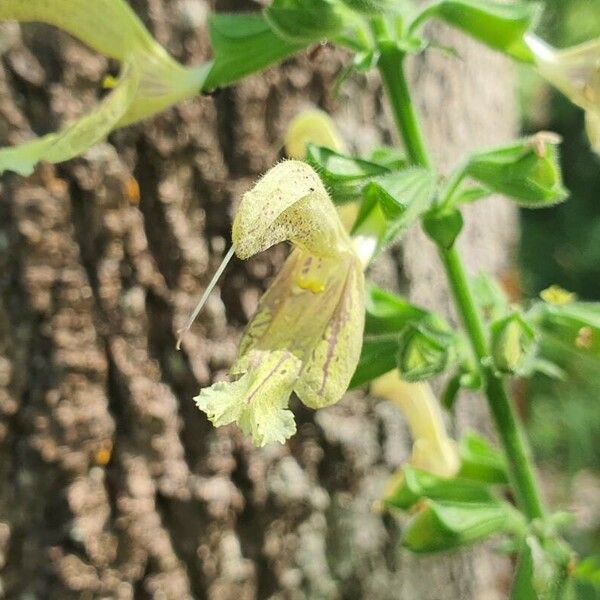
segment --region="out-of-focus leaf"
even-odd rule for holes
[[[573,574],[574,579],[592,586],[600,593],[600,556],[591,556],[582,560],[577,566]]]
[[[415,553],[429,553],[453,549],[485,539],[499,533],[512,531],[519,527],[514,510],[500,502],[449,502],[425,500],[408,522],[402,533],[401,544]]]
[[[565,591],[569,575],[572,553],[565,544],[553,535],[535,534],[536,529],[546,529],[542,523],[534,523],[530,533],[524,536],[520,550],[518,568],[511,595],[511,600],[519,600],[523,598],[527,600],[545,600],[566,599]]]
[[[241,14],[211,14],[209,21],[209,33],[214,56],[213,64],[204,85],[204,90],[208,91],[229,85],[252,73],[260,71],[306,48],[311,43],[285,40],[275,33],[263,15],[254,13]]]
[[[376,15],[394,11],[399,3],[394,0],[341,0],[345,5],[359,13]]]
[[[337,4],[330,0],[274,0],[271,5],[264,9],[264,16],[274,31],[283,39],[292,43],[309,44],[334,37],[343,30],[344,20]]]
[[[518,557],[517,568],[511,591],[511,600],[539,600],[538,595],[534,588],[533,579],[533,559],[529,545],[524,540]]]
[[[509,301],[506,294],[497,281],[487,274],[482,273],[473,279],[472,286],[472,290],[478,305],[482,311],[484,318],[488,321],[496,320],[506,315],[509,310]]]
[[[483,482],[490,484],[504,484],[508,483],[508,479],[506,461],[502,453],[498,450],[493,448],[486,440],[475,434],[469,433],[460,440],[459,447],[459,454],[461,461],[461,466],[458,477],[465,479]]]
[[[399,333],[408,323],[422,320],[427,316],[428,312],[408,302],[403,298],[376,287],[370,285],[367,290],[366,305],[365,336]]]
[[[540,6],[532,2],[501,2],[490,0],[442,0],[426,10],[423,16],[418,19],[421,23],[425,17],[436,16],[451,25],[463,31],[480,42],[511,57],[524,62],[533,63],[533,54],[524,41],[524,35],[534,27],[537,21],[540,10]]]
[[[405,152],[394,147],[382,146],[371,151],[368,158],[371,161],[377,164],[384,166],[393,171],[402,169],[408,166],[408,161]]]
[[[441,501],[488,503],[496,500],[488,488],[483,484],[457,478],[445,479],[407,465],[402,470],[401,476],[397,480],[397,484],[390,489],[383,500],[386,505],[406,510],[412,507],[424,498]]]

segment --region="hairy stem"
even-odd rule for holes
[[[507,392],[504,380],[497,376],[489,364],[490,355],[486,331],[474,299],[460,254],[455,248],[449,249],[438,247],[454,300],[466,330],[484,382],[484,391],[509,464],[512,485],[520,507],[530,520],[543,516],[544,512],[538,487],[535,480],[529,448]],[[414,164],[425,167],[431,166],[416,112],[411,99],[403,68],[404,54],[390,43],[380,43],[381,57],[378,65],[392,108],[398,129],[405,143],[409,157]]]

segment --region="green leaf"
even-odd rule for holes
[[[400,334],[408,328],[422,326],[424,331],[432,332],[439,336],[444,332],[449,331],[448,325],[438,316],[411,304],[402,298],[373,286],[368,286],[366,294],[365,336],[359,364],[349,387],[359,387],[397,367],[397,354],[404,346]]]
[[[527,2],[500,2],[489,0],[443,0],[427,11],[428,16],[436,16],[471,36],[480,42],[511,57],[524,62],[533,63],[533,56],[523,39],[525,34],[535,27],[540,10],[539,4]]]
[[[394,0],[341,0],[346,6],[359,13],[371,15],[379,15],[388,12],[394,12],[397,8],[398,3]]]
[[[423,228],[431,239],[437,244],[443,248],[448,250],[452,248],[463,227],[463,219],[460,211],[453,209],[448,210],[433,210],[428,212],[423,219]]]
[[[472,290],[476,301],[483,314],[486,321],[496,320],[506,315],[509,311],[509,301],[505,292],[496,280],[486,273],[481,273],[472,280]]]
[[[396,339],[383,339],[379,338],[371,339],[365,338],[361,351],[360,359],[355,372],[350,383],[349,388],[354,389],[362,386],[392,370],[396,367],[396,355],[398,344]]]
[[[62,130],[14,147],[0,149],[0,173],[9,170],[26,176],[32,173],[36,164],[41,161],[57,163],[70,159],[84,152],[91,146],[106,137],[124,115],[136,94],[139,83],[139,73],[134,64],[125,64],[118,85],[94,110]]]
[[[372,150],[368,158],[370,161],[386,167],[393,171],[402,169],[408,166],[408,160],[405,152],[395,147],[381,146]]]
[[[449,502],[425,500],[421,508],[408,522],[402,533],[401,542],[403,546],[416,553],[429,553],[453,549],[485,539],[492,535],[517,529],[518,525],[515,514],[506,504],[498,502]]]
[[[366,296],[366,308],[365,335],[369,336],[395,333],[399,333],[410,323],[424,319],[430,313],[411,304],[403,298],[373,286],[368,286]]]
[[[366,299],[365,335],[359,363],[351,383],[350,388],[359,387],[397,367],[397,354],[405,345],[401,335],[406,329],[414,326],[419,328],[431,335],[441,336],[451,330],[442,318],[407,302],[405,299],[380,289],[373,286],[367,286]],[[450,353],[449,348],[445,350]]]
[[[402,470],[397,483],[386,495],[383,504],[406,510],[410,509],[424,498],[439,501],[487,503],[496,501],[488,488],[480,483],[456,478],[450,479],[445,479],[424,471],[406,465]]]
[[[461,389],[461,379],[463,375],[460,371],[449,378],[445,386],[440,399],[442,406],[448,411],[452,411],[456,402],[459,393]]]
[[[344,21],[338,7],[335,2],[328,0],[274,0],[272,4],[264,10],[264,16],[275,32],[285,40],[291,43],[297,43],[308,44],[329,39],[336,36],[343,29]]]
[[[363,200],[353,230],[354,234],[360,233],[366,230],[372,235],[377,235],[379,241],[378,248],[381,249],[399,237],[425,212],[430,208],[436,184],[436,178],[434,174],[426,169],[416,168],[409,168],[373,178],[363,189]]]
[[[213,65],[204,85],[203,90],[208,91],[229,85],[252,73],[261,71],[302,50],[308,46],[309,42],[293,42],[283,39],[275,33],[262,15],[253,13],[242,14],[211,14],[209,21],[209,33],[214,56]]]
[[[351,201],[361,196],[364,186],[376,176],[390,173],[390,168],[377,163],[352,157],[324,147],[309,145],[307,149],[306,161],[315,169],[326,186],[333,200],[338,204]]]
[[[491,484],[504,484],[508,483],[508,479],[506,461],[502,453],[490,446],[489,442],[475,434],[471,433],[466,435],[460,440],[459,447],[459,454],[461,461],[461,467],[457,477]]]
[[[482,187],[464,187],[466,188],[459,189],[453,197],[452,205],[466,204],[470,204],[482,199],[488,198],[491,194],[489,189]]]
[[[520,206],[531,208],[541,208],[550,206],[565,200],[568,194],[563,185],[556,147],[553,143],[546,143],[543,137],[535,137],[519,141],[513,145],[475,154],[470,158],[466,173],[495,192],[508,196]]]
[[[573,576],[577,581],[590,585],[600,592],[600,556],[592,556],[586,558],[579,563],[574,571]]]

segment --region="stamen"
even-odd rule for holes
[[[232,246],[227,253],[221,263],[192,313],[183,328],[178,331],[178,338],[176,346],[176,349],[179,350],[181,346],[181,342],[183,337],[190,328],[206,302],[209,296],[223,273],[228,263],[234,255],[235,250],[235,246]]]

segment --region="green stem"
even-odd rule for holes
[[[406,80],[403,73],[404,53],[391,43],[384,43],[379,45],[381,54],[378,65],[391,105],[397,127],[405,143],[407,152],[411,161],[415,164],[426,167],[430,166],[430,161],[412,101]]]
[[[489,364],[490,354],[486,332],[471,290],[461,257],[455,248],[447,249],[440,246],[438,249],[458,311],[462,319],[479,366],[484,383],[484,391],[508,461],[513,488],[520,506],[530,520],[543,516],[544,511],[533,471],[528,445],[517,419],[503,380],[497,376]],[[379,69],[390,100],[398,128],[405,142],[409,156],[414,164],[427,167],[431,165],[410,95],[403,68],[404,54],[391,44],[380,44],[381,55]]]
[[[521,427],[518,422],[503,379],[496,375],[491,366],[487,364],[490,360],[490,354],[485,329],[471,291],[462,260],[455,247],[449,250],[440,248],[440,254],[456,305],[466,329],[475,354],[481,367],[486,396],[503,446],[509,461],[512,483],[520,505],[529,519],[543,517],[543,507],[533,471],[530,451]]]

